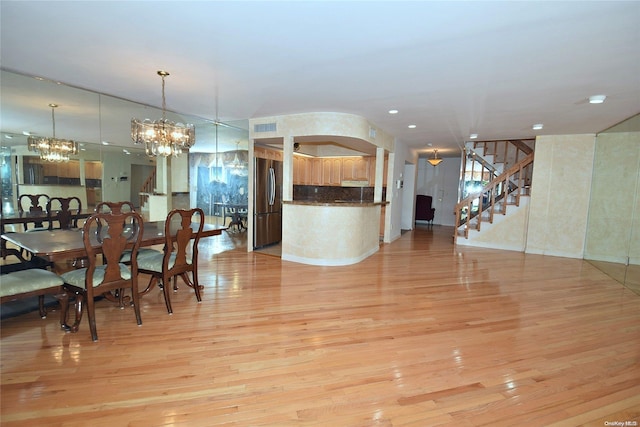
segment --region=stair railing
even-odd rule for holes
[[[154,168],[146,179],[141,188],[139,193],[139,197],[140,209],[144,206],[148,200],[150,194],[153,194],[155,186],[156,178],[156,171]]]
[[[474,141],[473,148],[475,150],[482,148],[485,155],[492,155],[499,159],[498,162],[503,162],[509,158],[515,165],[520,159],[521,155],[527,156],[535,150],[530,146],[533,142],[533,140],[495,140],[493,141]],[[515,154],[510,155],[509,155],[510,152]],[[513,151],[515,148],[515,153]]]
[[[535,154],[531,153],[482,187],[482,189],[469,195],[455,206],[454,211],[456,218],[454,239],[457,237],[461,226],[464,226],[464,237],[468,238],[472,218],[476,220],[473,228],[480,232],[484,212],[488,212],[488,220],[491,224],[495,213],[506,214],[507,205],[511,198],[514,204],[519,207],[521,195],[530,195],[530,182],[527,177],[531,176],[531,170]]]

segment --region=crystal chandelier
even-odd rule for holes
[[[188,150],[195,142],[195,130],[194,125],[190,124],[175,123],[166,119],[165,78],[169,73],[161,70],[156,73],[162,77],[162,119],[155,121],[148,119],[141,121],[135,118],[131,119],[131,136],[135,144],[144,144],[145,148],[146,154],[150,156],[162,156],[166,157],[171,156],[178,157],[184,150]]]
[[[70,155],[74,155],[78,154],[78,144],[72,140],[57,139],[55,135],[55,119],[54,110],[59,106],[53,103],[48,105],[52,109],[53,137],[43,137],[29,136],[27,142],[29,151],[37,152],[42,160],[53,162],[66,162],[70,160]]]
[[[242,176],[247,176],[248,172],[247,167],[247,150],[239,150],[239,146],[240,142],[238,141],[236,144],[236,151],[224,152],[224,164],[225,168],[230,169],[230,173],[233,175]],[[242,160],[239,158],[242,157]]]
[[[427,160],[430,164],[434,166],[434,167],[440,164],[443,160],[442,158],[438,158],[437,154],[437,150],[438,149],[434,150],[434,157]]]

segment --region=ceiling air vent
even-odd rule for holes
[[[254,124],[254,132],[256,133],[269,132],[275,132],[276,130],[276,123],[265,123],[261,124]]]

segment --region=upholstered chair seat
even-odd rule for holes
[[[63,279],[65,283],[80,287],[85,285],[85,280],[87,268],[80,268],[65,273],[60,276]],[[93,275],[93,280],[92,284],[94,287],[99,285],[103,282],[106,270],[106,266],[102,265],[103,266],[97,266]],[[120,263],[120,270],[121,278],[127,280],[131,279],[131,272],[125,263]]]
[[[44,294],[50,294],[56,296],[60,303],[66,306],[67,302],[67,296],[63,288],[64,281],[61,277],[50,271],[38,268],[15,271],[0,276],[0,303],[8,302],[34,296],[38,296],[39,300],[40,317],[46,318],[46,311],[44,307]]]

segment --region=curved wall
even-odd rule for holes
[[[290,202],[283,205],[282,260],[315,265],[333,266],[354,264],[361,261],[379,250],[380,204],[367,203],[360,206],[356,204],[348,204],[340,205]]]

